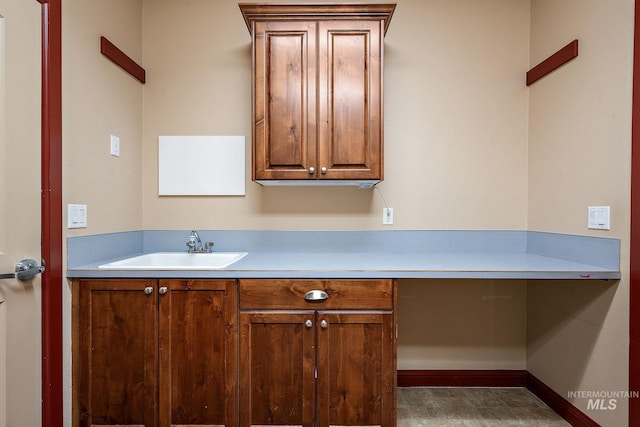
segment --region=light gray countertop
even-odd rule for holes
[[[68,262],[67,277],[72,278],[342,278],[440,278],[555,279],[619,279],[619,240],[581,236],[523,231],[426,231],[422,230],[388,231],[200,231],[202,239],[216,242],[214,249],[221,251],[246,251],[250,254],[225,269],[200,271],[188,270],[98,270],[99,265],[116,260],[151,252],[182,251],[190,231],[184,231],[140,231],[68,238]]]

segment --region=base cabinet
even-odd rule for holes
[[[305,427],[354,426],[396,426],[396,283],[391,280],[290,280],[260,279],[224,280],[76,279],[73,285],[73,426],[168,427],[300,426]]]
[[[234,280],[148,280],[136,279],[98,280],[74,280],[73,287],[73,323],[74,327],[73,350],[73,425],[80,427],[99,425],[148,427],[191,426],[237,426],[237,294]]]
[[[348,426],[396,426],[395,293],[393,281],[379,280],[347,281],[289,280],[240,280],[240,426],[300,426],[309,427]]]

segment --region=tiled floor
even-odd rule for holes
[[[475,427],[504,426],[534,426],[538,427],[557,426],[569,426],[569,424],[526,389],[522,388],[439,388],[412,387],[397,389],[397,406],[398,420],[397,427],[471,426]]]

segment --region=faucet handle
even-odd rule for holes
[[[194,231],[192,231],[186,243],[186,245],[189,249],[187,250],[190,252],[192,252],[196,250],[196,232]]]
[[[214,242],[205,242],[204,245],[204,249],[206,252],[210,252],[212,247],[214,246]]]

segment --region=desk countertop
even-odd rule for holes
[[[142,231],[75,237],[68,239],[68,260],[67,277],[72,278],[303,278],[400,278],[544,279],[619,279],[619,241],[615,239],[522,231],[434,231],[413,230],[407,231],[201,231],[202,241],[210,239],[215,242],[217,251],[247,251],[248,255],[227,268],[210,270],[105,270],[97,267],[105,263],[145,253],[182,250],[189,231]]]

